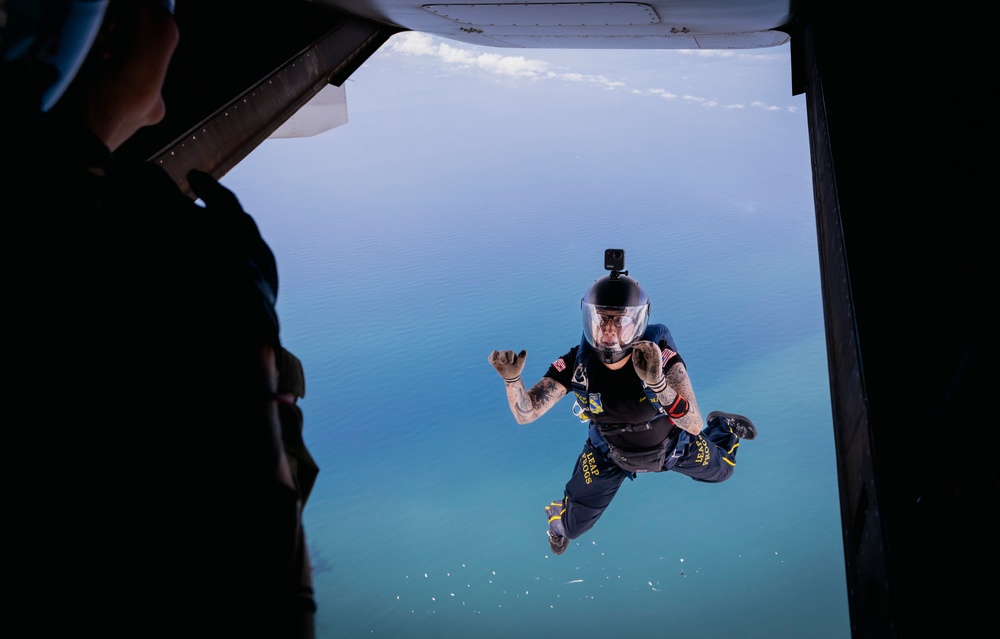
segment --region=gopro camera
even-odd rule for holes
[[[610,248],[605,250],[604,259],[604,268],[607,270],[620,272],[625,270],[625,253],[623,249]]]

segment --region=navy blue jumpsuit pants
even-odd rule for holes
[[[561,518],[564,535],[571,539],[577,538],[592,528],[611,502],[626,477],[634,479],[635,474],[622,469],[606,457],[607,445],[592,424],[589,436],[571,477],[565,488],[564,511]],[[676,448],[668,457],[663,470],[677,472],[700,482],[716,483],[728,480],[735,468],[735,456],[740,440],[723,420],[716,418],[707,423],[701,434],[694,437],[682,431]]]

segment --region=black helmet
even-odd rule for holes
[[[637,281],[625,275],[614,272],[594,282],[581,301],[585,339],[596,352],[600,354],[604,363],[614,363],[622,360],[631,352],[633,344],[641,338],[648,323],[650,307],[648,297]]]

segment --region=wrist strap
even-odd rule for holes
[[[667,410],[667,413],[671,418],[676,419],[682,417],[687,414],[690,408],[689,402],[679,394],[678,394],[675,400]]]
[[[660,381],[648,386],[655,393],[659,393],[666,389],[667,383],[665,376],[660,378]]]
[[[504,378],[505,383],[510,384],[517,383],[520,379],[520,374],[519,374],[512,378]]]

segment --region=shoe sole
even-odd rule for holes
[[[557,545],[553,540],[551,535],[549,535],[549,540],[550,548],[554,555],[560,555],[564,553],[568,546],[568,542],[569,540],[564,537],[560,537],[563,541],[562,545]]]
[[[748,425],[748,435],[739,438],[749,441],[755,439],[757,436],[757,430],[753,422],[746,417],[741,415],[719,411],[713,411],[707,416],[706,423],[710,421],[715,417],[722,417],[741,421]]]

